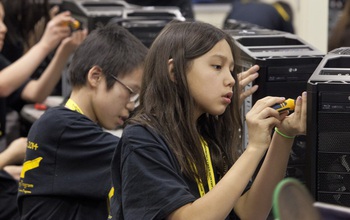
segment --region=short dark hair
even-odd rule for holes
[[[73,57],[69,69],[71,87],[80,87],[85,85],[88,71],[94,66],[99,66],[102,70],[106,77],[107,85],[107,89],[111,89],[115,82],[111,75],[117,77],[122,77],[133,71],[135,69],[143,65],[145,57],[147,53],[147,47],[138,39],[127,30],[118,24],[107,24],[92,31],[77,49]]]

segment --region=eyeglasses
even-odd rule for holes
[[[126,85],[118,79],[118,78],[111,74],[109,74],[110,76],[118,82],[125,88],[129,91],[130,97],[130,102],[135,102],[137,101],[139,97],[139,93],[136,93],[133,89]]]

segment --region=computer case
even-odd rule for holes
[[[150,47],[153,41],[164,27],[168,23],[173,20],[184,21],[185,19],[181,13],[179,8],[175,6],[148,6],[150,7],[130,8],[125,8],[121,17],[116,17],[110,20],[111,23],[116,23],[122,26],[139,39],[143,42],[145,46]]]
[[[307,90],[308,105],[307,108],[307,150],[306,154],[308,159],[307,164],[306,183],[315,199],[322,202],[346,206],[350,206],[350,48],[345,47],[338,48],[328,53],[323,59],[308,81]]]
[[[63,11],[68,10],[73,14],[71,15],[82,23],[82,27],[87,28],[89,32],[96,28],[96,27],[104,25],[108,23],[112,18],[117,17],[122,17],[123,13],[123,9],[126,8],[137,7],[134,5],[128,4],[127,2],[119,0],[63,0],[61,4],[61,8]]]
[[[264,29],[249,29],[245,30],[226,30],[233,37],[235,45],[234,54],[235,68],[238,73],[246,70],[255,64],[260,65],[259,76],[254,82],[247,86],[247,89],[256,84],[259,86],[258,90],[250,97],[245,100],[242,109],[242,119],[251,108],[257,100],[267,96],[276,96],[296,99],[302,92],[307,90],[307,81],[314,71],[324,56],[323,53],[293,34],[274,30]],[[305,154],[306,136],[298,136],[295,140],[288,165],[287,174],[288,177],[294,177],[304,182]],[[243,148],[248,144],[248,134],[245,124],[243,127]]]

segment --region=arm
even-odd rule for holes
[[[19,181],[21,172],[22,170],[22,165],[9,165],[5,167],[4,166],[4,170],[13,177],[13,179],[17,180],[18,181]]]
[[[58,48],[53,58],[48,66],[38,80],[31,80],[26,86],[22,92],[22,99],[33,102],[42,102],[49,96],[61,77],[61,75],[65,67],[70,56],[85,38],[87,34],[87,30],[79,30],[72,33],[72,35],[64,39]]]
[[[260,170],[251,188],[242,198],[237,204],[236,209],[240,216],[244,216],[250,219],[266,219],[268,213],[271,208],[273,191],[280,180],[284,178],[288,162],[289,156],[294,140],[294,139],[285,138],[276,133],[273,136],[272,141]],[[306,114],[307,102],[306,93],[304,92],[302,96],[297,98],[295,112],[284,119],[281,123],[277,125],[278,129],[283,133],[289,136],[293,136],[305,134],[306,130]],[[244,207],[254,207],[254,212],[246,208]],[[258,216],[249,216],[252,214],[256,214]]]
[[[65,21],[70,21],[74,19],[70,16],[70,12],[63,12],[57,16],[49,22],[42,37],[39,42],[35,45],[25,54],[19,59],[15,62],[0,72],[0,97],[6,97],[19,87],[29,78],[44,59],[50,52],[56,48],[63,38],[69,36],[70,32],[70,28],[60,24]]]
[[[6,166],[8,165],[12,165],[23,162],[25,155],[27,144],[27,138],[19,138],[15,140],[1,153],[0,154],[0,169],[2,169]]]
[[[271,138],[271,131],[273,127],[280,124],[281,117],[277,111],[269,107],[273,105],[273,104],[282,102],[285,99],[277,97],[266,97],[256,102],[252,109],[247,113],[246,118],[249,129],[249,143],[247,148],[241,156],[212,190],[194,202],[183,206],[173,212],[167,219],[225,219],[236,205],[239,205],[237,213],[243,220],[246,215],[245,210],[251,214],[256,214],[255,218],[246,218],[249,219],[258,219],[265,215],[270,211],[264,209],[260,212],[255,212],[255,206],[253,213],[251,211],[253,206],[249,205],[254,203],[245,203],[250,206],[240,205],[241,201],[241,195],[254,173],[260,161],[263,157],[270,144]]]

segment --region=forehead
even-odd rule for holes
[[[216,53],[214,52],[224,53],[232,55],[231,47],[230,46],[227,41],[223,39],[224,40],[221,40],[214,45],[212,49],[207,52],[209,53],[211,52],[214,53],[212,52]]]
[[[118,78],[130,87],[135,90],[136,90],[140,89],[141,85],[141,83],[143,75],[143,71],[144,71],[143,67],[137,67],[132,71],[119,77]]]
[[[144,71],[143,67],[137,67],[135,68],[131,71],[126,74],[124,74],[118,77],[119,79],[130,80],[135,79],[139,79],[143,74],[143,69]]]
[[[221,40],[210,50],[205,54],[204,53],[203,57],[211,58],[216,59],[214,58],[225,60],[231,63],[233,63],[233,58],[232,51],[230,46],[227,42],[226,40]]]

